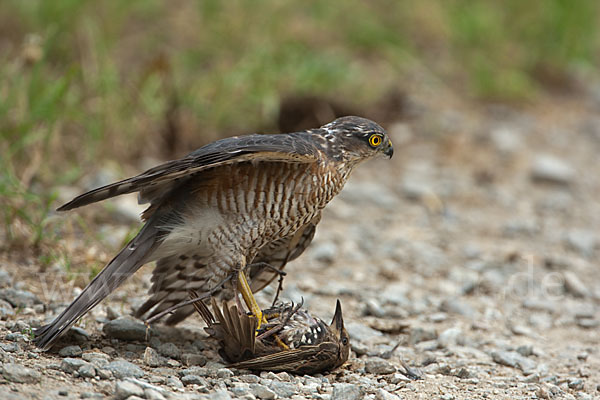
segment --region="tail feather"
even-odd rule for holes
[[[35,342],[37,346],[45,350],[49,349],[58,338],[81,317],[106,297],[144,264],[148,261],[153,251],[161,242],[161,232],[152,221],[148,221],[136,237],[129,242],[126,247],[122,249],[86,287],[76,299],[57,317],[49,324],[35,330]]]

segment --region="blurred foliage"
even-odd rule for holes
[[[31,245],[39,244],[56,185],[70,183],[105,158],[131,162],[145,155],[163,157],[168,153],[178,154],[225,134],[277,129],[274,123],[282,96],[305,94],[341,99],[360,107],[381,97],[390,87],[402,87],[406,71],[422,69],[475,98],[511,101],[534,98],[550,84],[562,81],[578,68],[592,69],[598,64],[600,3],[592,0],[482,0],[478,1],[456,0],[352,0],[341,2],[267,0],[258,2],[208,0],[200,1],[131,0],[126,2],[6,0],[0,3],[0,191],[7,243],[25,232]]]

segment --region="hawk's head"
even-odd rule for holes
[[[361,161],[372,157],[381,154],[391,158],[393,154],[393,148],[392,143],[386,132],[381,126],[374,122],[364,118],[353,116],[349,116],[339,118],[321,127],[325,132],[323,136],[326,140],[330,156],[340,160],[351,161]]]

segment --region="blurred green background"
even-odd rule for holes
[[[172,158],[221,136],[258,131],[279,131],[294,112],[282,119],[281,111],[285,104],[299,98],[317,103],[323,99],[364,115],[371,115],[386,102],[389,109],[379,122],[384,124],[402,118],[401,110],[394,111],[393,94],[410,90],[411,77],[420,74],[474,102],[530,103],[555,93],[576,89],[576,76],[596,73],[600,52],[600,2],[592,0],[460,0],[280,1],[159,1],[5,0],[0,3],[0,192],[5,229],[2,246],[6,249],[25,237],[27,246],[37,247],[47,238],[47,216],[56,196],[55,187],[72,183],[108,159],[134,167],[143,157]]]

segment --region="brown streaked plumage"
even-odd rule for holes
[[[219,353],[231,367],[259,371],[288,372],[298,374],[314,374],[333,370],[344,364],[348,359],[350,347],[349,337],[344,327],[341,305],[338,299],[332,323],[328,325],[320,319],[312,316],[307,310],[290,303],[282,303],[262,311],[268,321],[255,333],[257,321],[251,314],[240,313],[235,305],[229,307],[225,301],[220,308],[213,297],[211,299],[213,312],[201,301],[195,302],[194,306],[207,325],[206,331],[219,342]],[[191,291],[191,298],[197,298],[197,294]]]
[[[156,260],[149,300],[138,310],[137,315],[150,317],[186,299],[189,289],[208,294],[232,271],[241,271],[236,281],[247,304],[257,316],[261,312],[252,295],[271,281],[277,275],[272,270],[261,268],[245,268],[256,260],[282,269],[288,261],[299,256],[311,241],[323,208],[341,190],[353,169],[361,162],[379,154],[392,156],[393,148],[384,130],[374,122],[358,117],[342,117],[318,129],[286,134],[240,136],[220,140],[207,145],[178,160],[167,162],[134,177],[84,193],[57,210],[66,211],[122,194],[139,192],[139,202],[151,204],[142,216],[146,223],[135,238],[95,277],[75,300],[53,321],[35,332],[35,342],[40,348],[48,349],[60,335],[143,265]],[[179,308],[166,322],[177,323],[194,311],[192,306]],[[237,288],[229,286],[220,296],[227,297]]]

